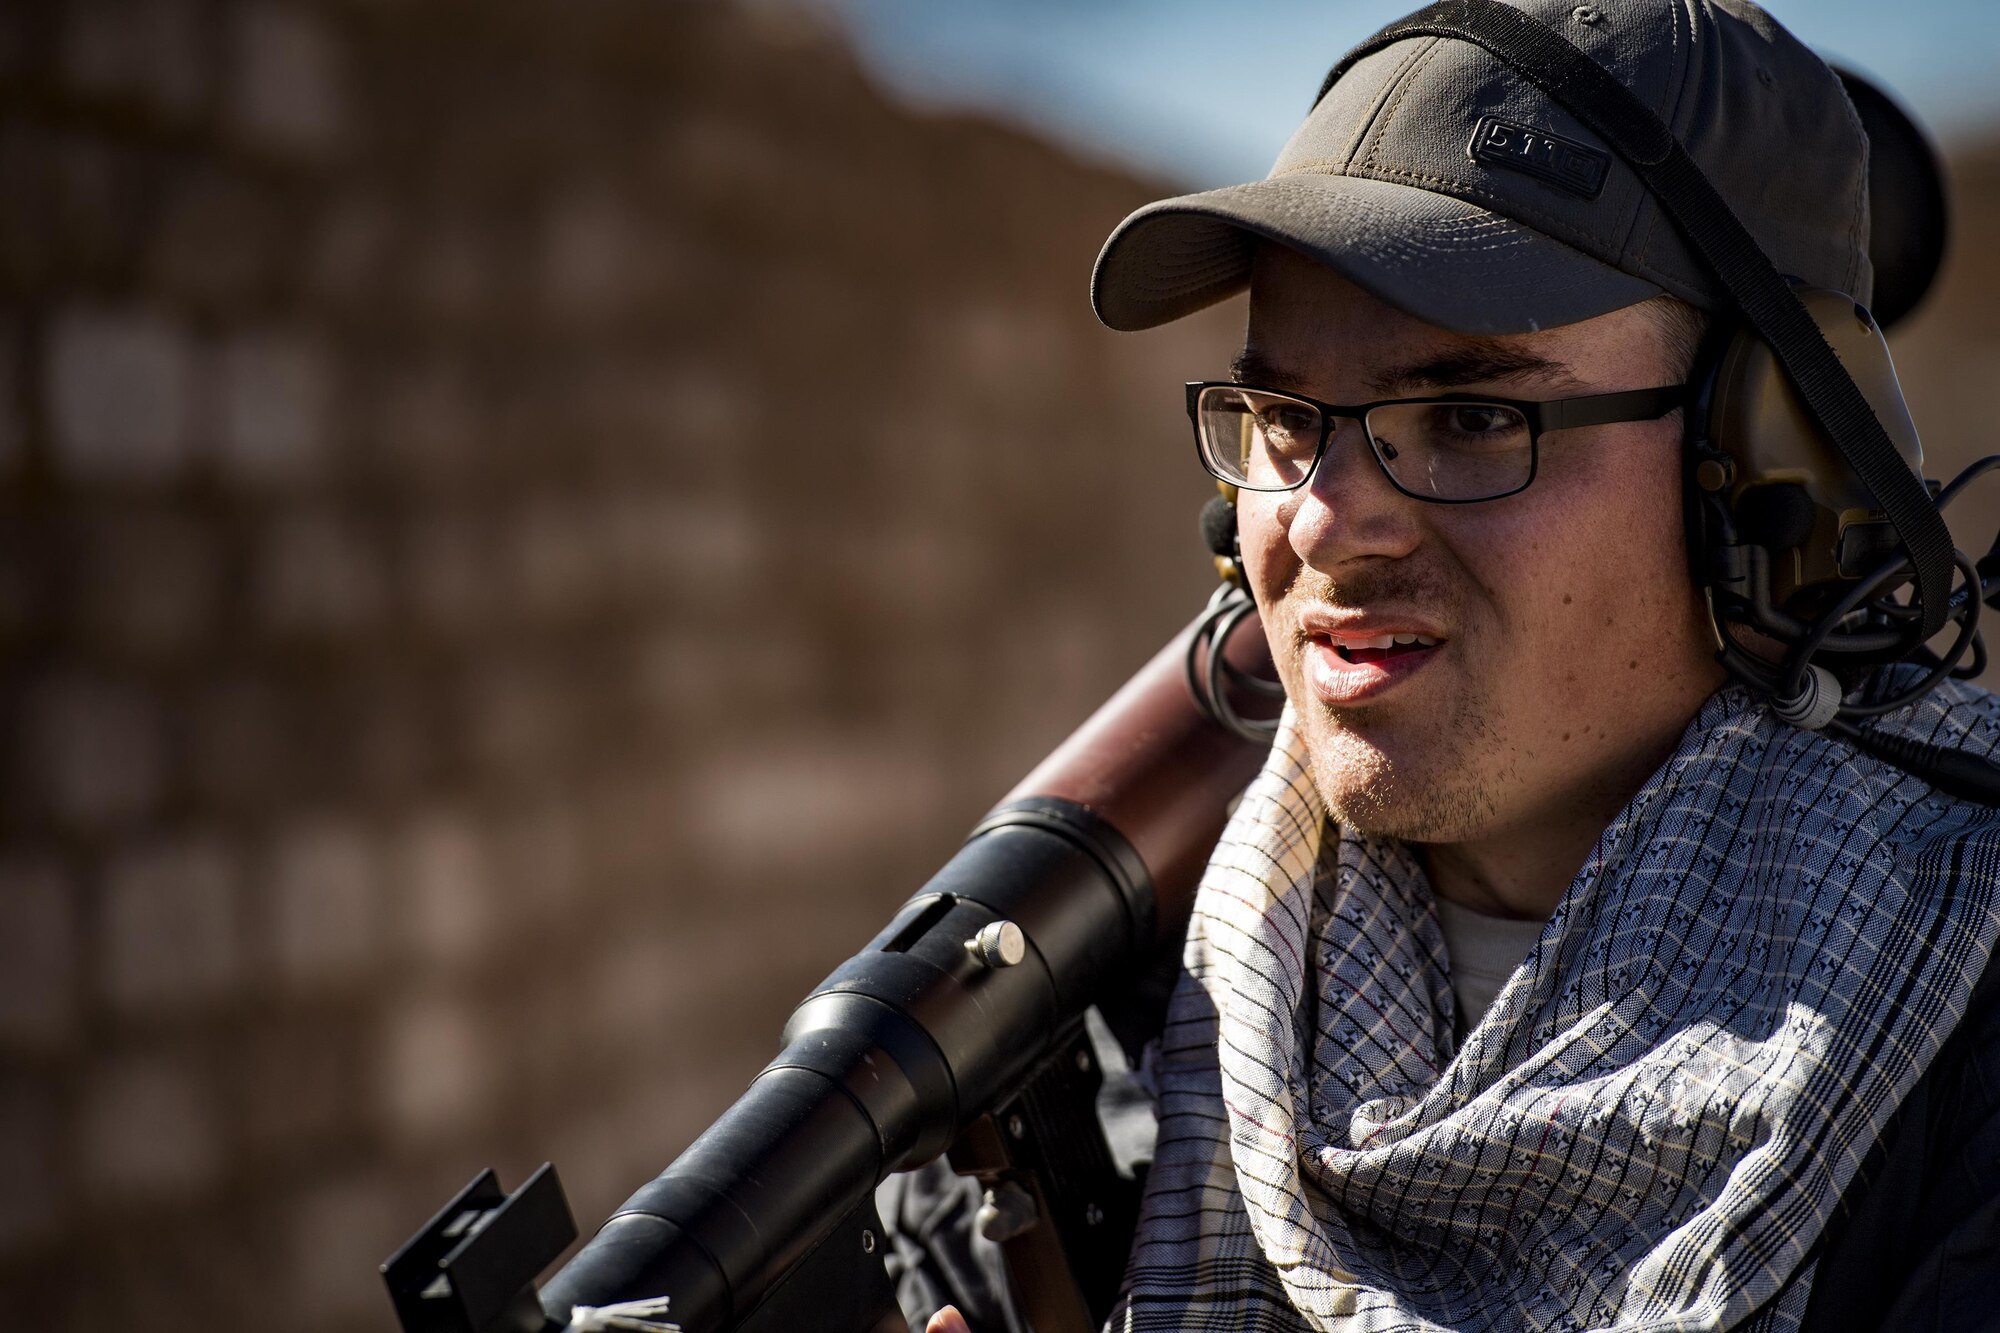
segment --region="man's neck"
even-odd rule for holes
[[[1546,920],[1582,865],[1604,824],[1593,829],[1537,830],[1534,834],[1483,839],[1476,842],[1417,845],[1414,850],[1419,853],[1436,896],[1490,916],[1529,920]]]

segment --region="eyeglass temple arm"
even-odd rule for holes
[[[1656,419],[1689,401],[1687,386],[1675,385],[1586,396],[1538,404],[1539,430],[1546,432],[1620,422]]]

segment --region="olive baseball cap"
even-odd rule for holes
[[[1257,240],[1276,241],[1328,266],[1388,303],[1432,324],[1467,333],[1518,333],[1592,318],[1666,291],[1710,311],[1729,309],[1729,301],[1632,169],[1566,110],[1480,47],[1452,38],[1422,36],[1400,39],[1360,57],[1321,97],[1263,180],[1167,199],[1133,212],[1114,230],[1097,259],[1092,301],[1101,321],[1120,331],[1153,327],[1223,300],[1246,287]],[[1840,80],[1822,60],[1749,0],[1506,0],[1562,35],[1638,95],[1674,133],[1782,274],[1870,301],[1867,137]]]

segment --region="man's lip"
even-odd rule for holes
[[[1304,648],[1305,684],[1324,703],[1335,706],[1350,706],[1372,701],[1424,668],[1437,658],[1443,646],[1418,648],[1366,662],[1354,662],[1340,655],[1331,637],[1314,636]]]
[[[1382,611],[1352,612],[1308,611],[1300,616],[1298,623],[1301,631],[1309,638],[1333,641],[1399,635],[1418,635],[1441,642],[1449,638],[1434,622],[1411,613]]]

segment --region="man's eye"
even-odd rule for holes
[[[1265,406],[1258,414],[1262,428],[1267,432],[1288,436],[1300,436],[1316,430],[1317,415],[1308,408],[1293,404],[1276,403]]]
[[[1467,437],[1489,437],[1514,431],[1520,424],[1520,416],[1511,409],[1490,405],[1454,405],[1444,412],[1446,429]]]
[[[1463,453],[1474,452],[1511,451],[1526,444],[1528,432],[1526,420],[1516,409],[1502,405],[1479,403],[1447,403],[1428,406],[1420,419],[1422,436],[1431,448]]]

